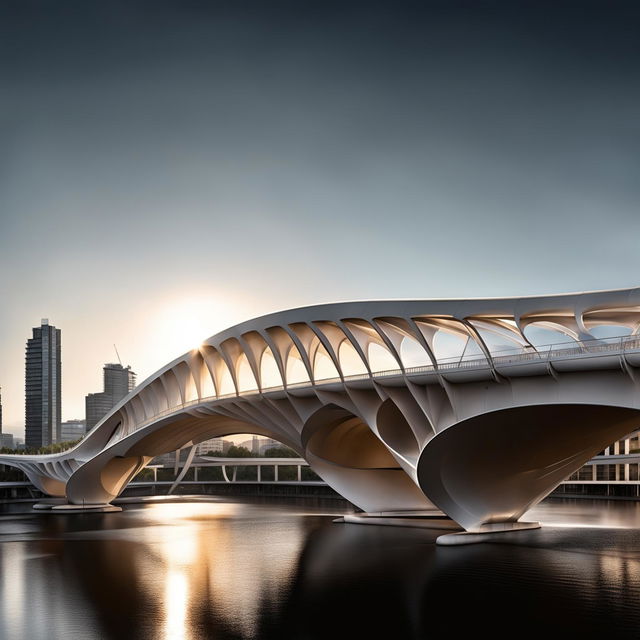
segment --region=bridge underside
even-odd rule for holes
[[[436,505],[467,530],[489,523],[517,521],[525,512],[551,492],[557,485],[609,444],[637,428],[640,413],[634,409],[588,405],[545,405],[512,408],[475,417],[456,424],[436,436],[423,451],[418,466],[418,481],[421,488]]]
[[[121,492],[129,481],[155,456],[214,437],[251,432],[279,439],[299,452],[322,478],[339,493],[366,512],[443,512],[469,532],[489,523],[514,523],[530,508],[547,495],[562,481],[606,446],[636,428],[640,417],[638,409],[584,404],[564,404],[512,407],[486,413],[455,423],[427,440],[415,455],[411,455],[405,438],[405,456],[401,455],[376,433],[383,421],[370,425],[350,411],[333,403],[313,412],[301,429],[301,437],[297,440],[258,425],[215,414],[181,415],[166,418],[151,427],[126,438],[92,458],[74,472],[64,488],[64,495],[71,504],[108,504]],[[398,434],[407,424],[397,424],[395,447],[403,443]]]

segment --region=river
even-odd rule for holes
[[[331,521],[348,508],[339,501],[244,501],[209,497],[190,501],[163,500],[142,504],[127,504],[121,513],[69,515],[33,512],[27,503],[0,505],[0,636],[1,640],[152,639],[181,640],[267,638],[281,639],[386,638],[402,639],[474,636],[485,630],[502,637],[513,634],[568,634],[572,637],[638,637],[640,633],[640,502],[549,499],[525,516],[545,523],[541,530],[518,532],[488,543],[458,547],[437,547],[433,542],[443,531],[337,524]]]

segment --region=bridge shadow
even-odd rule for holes
[[[640,555],[637,532],[626,530],[558,529],[519,534],[502,542],[454,548],[435,547],[438,532],[370,526],[348,525],[320,528],[308,537],[283,615],[275,628],[263,625],[259,638],[368,638],[395,637],[409,640],[438,637],[476,637],[482,632],[503,634],[522,633],[526,637],[552,633],[566,633],[568,637],[636,637],[640,613],[635,605],[640,595]]]

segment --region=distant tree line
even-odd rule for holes
[[[254,458],[258,457],[263,458],[286,458],[284,457],[297,458],[301,456],[298,453],[292,449],[283,445],[275,445],[268,448],[261,454],[255,454],[247,448],[243,446],[231,445],[227,453],[222,454],[214,453],[206,454],[210,456],[214,457],[247,458]]]
[[[43,454],[49,454],[60,453],[69,449],[79,443],[81,439],[77,439],[79,440],[57,443],[41,447],[36,447],[16,449],[7,447],[0,447],[0,454],[32,455]],[[0,481],[5,482],[28,481],[27,476],[20,470],[9,465],[4,465],[0,464]]]
[[[287,457],[296,458],[301,456],[292,449],[283,445],[275,445],[266,449],[264,453],[260,454],[255,454],[247,448],[243,446],[232,445],[226,453],[218,457],[226,457],[249,458],[257,457],[270,458],[282,458]],[[0,454],[33,455],[42,455],[60,453],[65,451],[77,445],[82,439],[76,439],[78,440],[56,443],[36,448],[32,447],[28,447],[18,449],[5,447],[0,448]]]
[[[16,449],[5,447],[0,448],[0,454],[32,455],[42,455],[60,453],[65,451],[77,445],[82,439],[76,439],[78,440],[56,443],[40,447],[28,447]]]

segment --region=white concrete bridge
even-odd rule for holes
[[[77,505],[103,505],[114,499],[137,472],[155,456],[216,437],[248,432],[274,438],[297,451],[328,484],[366,512],[424,513],[439,509],[469,531],[512,526],[522,514],[605,446],[635,429],[640,422],[640,288],[553,296],[459,300],[408,300],[335,303],[284,311],[254,319],[217,334],[145,380],[120,403],[75,448],[62,454],[46,456],[0,456],[0,462],[18,467],[43,491]]]

